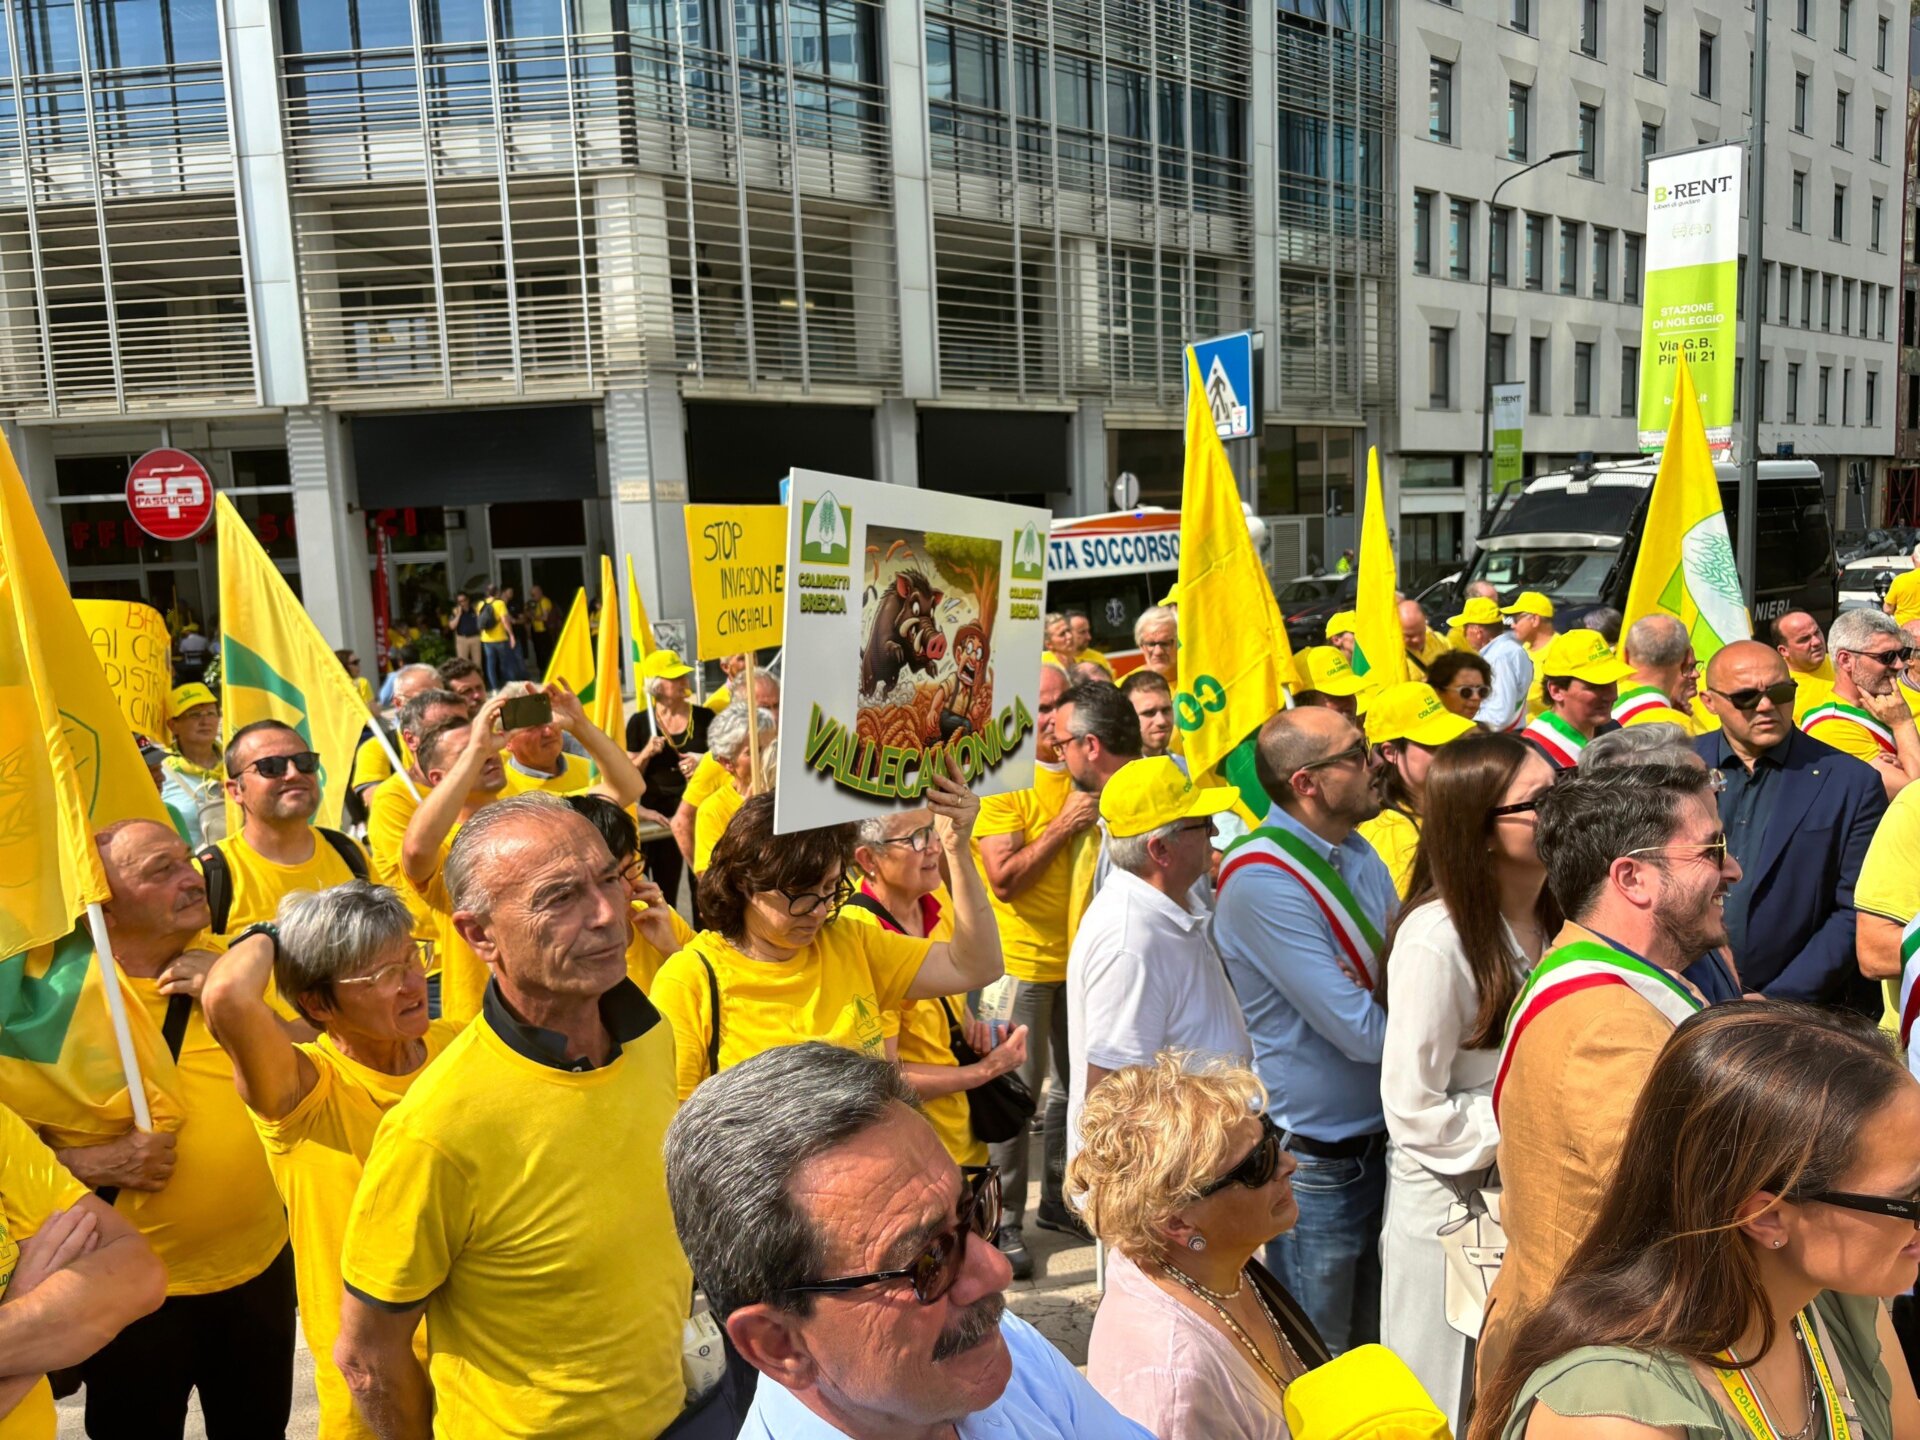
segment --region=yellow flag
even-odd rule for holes
[[[1354,672],[1382,689],[1408,679],[1403,634],[1399,625],[1396,596],[1397,569],[1388,528],[1376,450],[1370,447],[1357,580],[1355,643],[1352,664]]]
[[[629,552],[626,557],[628,596],[628,638],[637,691],[641,690],[639,673],[646,656],[657,648],[653,630],[645,608],[644,600],[636,575],[632,556]]]
[[[321,801],[314,823],[338,826],[356,750],[370,714],[332,649],[224,492],[215,499],[222,635],[223,719],[225,738],[252,722],[273,718],[291,726],[321,758]]]
[[[600,625],[596,643],[595,669],[592,690],[579,693],[590,720],[617,743],[624,744],[625,723],[621,684],[620,647],[616,575],[611,556],[601,556]]]
[[[593,688],[595,676],[595,659],[586,592],[583,588],[577,591],[556,641],[544,677],[546,683],[562,682],[585,702],[585,696]]]
[[[1750,615],[1742,591],[1709,446],[1689,368],[1683,356],[1678,359],[1670,426],[1643,528],[1641,544],[1625,608],[1623,631],[1639,618],[1656,612],[1672,616],[1689,630],[1697,660],[1704,666],[1724,644],[1753,636]]]
[[[1253,546],[1233,476],[1213,421],[1195,359],[1187,350],[1188,390],[1180,543],[1178,628],[1180,683],[1174,706],[1187,760],[1195,776],[1214,768],[1286,704],[1282,678],[1292,672],[1292,654],[1267,575]],[[1267,807],[1261,802],[1252,807],[1262,815]]]

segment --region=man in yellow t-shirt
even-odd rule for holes
[[[415,937],[432,944],[437,937],[429,908],[405,882],[400,855],[406,830],[429,784],[416,759],[406,776],[392,775],[375,786],[369,796],[366,845],[375,879],[398,892],[416,919]],[[397,719],[400,738],[410,761],[417,753],[423,734],[450,720],[471,721],[473,710],[464,698],[451,690],[430,689],[412,696],[399,710]]]
[[[722,656],[719,661],[725,682],[707,697],[706,705],[712,711],[717,713],[727,708],[732,702],[732,687],[737,683],[745,668],[747,658],[744,653]]]
[[[501,690],[502,699],[544,694],[552,704],[552,718],[546,723],[506,732],[505,793],[509,796],[536,790],[562,797],[598,789],[624,806],[637,804],[645,783],[623,746],[592,723],[577,696],[558,683],[543,685],[517,681]],[[585,757],[565,752],[565,736],[571,735],[587,753]],[[666,825],[666,819],[647,812],[642,816]]]
[[[487,687],[492,692],[514,680],[524,678],[524,669],[519,657],[509,608],[513,594],[512,587],[501,588],[489,587],[486,596],[479,605],[477,615],[481,628],[480,635],[483,665]]]
[[[732,707],[716,716],[708,730],[708,755],[724,772],[727,780],[706,796],[696,811],[692,868],[696,877],[708,868],[714,848],[745,801],[751,788],[751,758],[747,715],[744,707]],[[771,711],[758,711],[760,751],[765,757],[776,736]]]
[[[1690,737],[1700,732],[1692,715],[1698,688],[1699,666],[1687,629],[1671,616],[1657,613],[1643,616],[1629,627],[1624,638],[1623,661],[1633,667],[1633,674],[1620,681],[1611,718],[1623,727],[1666,722],[1680,726]]]
[[[394,773],[392,761],[378,738],[370,734],[360,743],[354,755],[349,787],[360,796],[363,804],[370,804],[372,789]],[[413,697],[439,688],[439,673],[432,665],[414,664],[403,667],[394,674],[391,703],[396,716]],[[408,759],[404,736],[397,742],[403,761]]]
[[[1812,615],[1804,611],[1792,611],[1771,621],[1769,628],[1772,643],[1787,661],[1791,676],[1799,692],[1795,706],[1795,722],[1830,693],[1834,682],[1834,671],[1824,632]]]
[[[627,899],[615,863],[594,827],[553,796],[521,795],[491,806],[464,825],[451,850],[452,911],[468,942],[491,970],[481,1013],[387,1114],[374,1139],[343,1239],[341,1336],[335,1351],[358,1406],[378,1433],[487,1439],[592,1440],[660,1435],[685,1408],[681,1350],[693,1279],[675,1233],[664,1177],[664,1132],[676,1109],[673,1031],[625,973]],[[427,1319],[429,1362],[423,1372],[411,1346],[422,1315]]]
[[[1854,609],[1839,615],[1828,634],[1836,671],[1834,689],[1800,718],[1799,727],[1806,733],[1876,767],[1890,799],[1920,775],[1920,735],[1913,715],[1897,692],[1898,678],[1905,665],[1908,636],[1887,616],[1871,609]]]
[[[1916,545],[1910,554],[1915,566],[1896,576],[1890,584],[1883,601],[1883,610],[1900,624],[1920,618],[1920,545]]]
[[[1092,647],[1092,632],[1089,618],[1080,611],[1067,611],[1067,617],[1076,650],[1075,663],[1096,665],[1102,669],[1110,679],[1114,678],[1114,666],[1104,653]]]
[[[53,1440],[59,1425],[46,1373],[80,1364],[95,1350],[103,1334],[110,1336],[158,1307],[164,1299],[165,1269],[130,1223],[102,1199],[89,1193],[12,1111],[0,1105],[0,1440]],[[59,1250],[90,1226],[96,1239],[91,1248],[63,1260]],[[44,1283],[57,1274],[60,1284]]]
[[[138,1230],[167,1269],[166,1302],[153,1314],[133,1324],[86,1363],[86,1429],[93,1436],[180,1437],[191,1393],[197,1389],[205,1412],[226,1416],[235,1435],[280,1435],[290,1413],[294,1341],[294,1265],[285,1218],[259,1139],[237,1092],[231,1063],[209,1033],[196,996],[211,957],[186,948],[208,925],[204,883],[171,826],[131,819],[103,831],[100,853],[111,893],[106,913],[129,1004],[128,1017],[143,1053],[166,1054],[169,1013],[177,1011],[180,1043],[162,1113],[178,1115],[177,1127],[146,1134],[132,1128],[101,1142],[97,1105],[78,1113],[35,1113],[38,1102],[0,1088],[0,1098],[41,1131],[62,1164],[88,1188],[118,1187],[117,1210]]]
[[[1402,600],[1398,606],[1398,615],[1402,631],[1406,656],[1419,678],[1423,678],[1433,661],[1450,651],[1451,647],[1445,638],[1429,626],[1425,612],[1415,600]]]
[[[1866,978],[1885,981],[1882,1029],[1897,1030],[1902,969],[1901,942],[1903,930],[1920,911],[1920,786],[1908,786],[1895,796],[1874,832],[1859,873],[1852,897],[1856,918],[1855,947],[1860,971]]]
[[[543,674],[551,657],[556,636],[553,620],[556,604],[544,594],[541,586],[529,585],[527,598],[521,615],[530,632],[533,655],[537,672]]]

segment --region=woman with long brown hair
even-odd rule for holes
[[[1424,778],[1424,824],[1414,862],[1410,896],[1389,938],[1381,993],[1388,1011],[1382,1070],[1382,1099],[1390,1140],[1382,1252],[1382,1342],[1404,1359],[1457,1429],[1473,1381],[1467,1337],[1449,1326],[1443,1306],[1445,1261],[1438,1233],[1455,1197],[1486,1185],[1499,1143],[1491,1096],[1505,1020],[1525,978],[1560,923],[1534,842],[1533,803],[1552,785],[1552,771],[1543,759],[1512,735],[1475,732],[1434,750]]]
[[[1845,1013],[1774,1002],[1732,1002],[1702,1011],[1679,1026],[1648,1076],[1625,1136],[1622,1162],[1594,1224],[1545,1299],[1522,1320],[1500,1365],[1486,1378],[1469,1440],[1638,1440],[1662,1435],[1737,1440],[1911,1440],[1920,1434],[1920,1406],[1881,1298],[1909,1289],[1920,1267],[1920,1089],[1879,1033]]]

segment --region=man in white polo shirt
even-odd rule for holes
[[[1115,1069],[1151,1063],[1156,1053],[1171,1047],[1251,1061],[1251,1048],[1241,1008],[1207,933],[1210,917],[1199,883],[1209,868],[1215,815],[1231,806],[1236,793],[1230,787],[1196,788],[1170,757],[1131,760],[1109,779],[1099,798],[1112,872],[1089,906],[1073,941],[1067,969],[1069,1062],[1068,1160],[1079,1148],[1079,1119],[1087,1094]]]

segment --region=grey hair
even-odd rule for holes
[[[307,1019],[316,1023],[301,1000],[317,993],[332,1001],[334,981],[363,969],[396,942],[411,935],[413,919],[401,897],[391,888],[356,878],[323,890],[291,892],[281,900],[276,918],[279,930],[273,974],[279,993]]]
[[[1170,606],[1156,604],[1148,607],[1141,612],[1134,622],[1133,633],[1136,645],[1142,644],[1141,637],[1146,629],[1165,624],[1173,624],[1177,626],[1177,611]]]
[[[1582,622],[1582,627],[1600,633],[1610,646],[1618,643],[1623,614],[1619,609],[1611,607],[1599,607],[1588,611]]]
[[[1575,774],[1550,788],[1538,801],[1536,843],[1553,894],[1568,918],[1579,921],[1587,915],[1604,886],[1613,862],[1635,851],[1657,848],[1669,842],[1674,832],[1679,801],[1688,796],[1711,796],[1710,778],[1703,766],[1652,763]]]
[[[744,699],[739,703],[730,705],[713,719],[709,726],[707,738],[709,750],[719,763],[730,764],[736,760],[748,744],[749,736],[746,705]],[[776,722],[772,711],[761,707],[755,713],[759,730],[763,731],[774,728]]]
[[[809,1314],[810,1296],[790,1294],[793,1287],[819,1279],[827,1241],[792,1192],[796,1175],[809,1163],[883,1121],[895,1104],[919,1109],[918,1097],[894,1065],[838,1046],[816,1041],[766,1050],[702,1082],[681,1105],[666,1134],[666,1175],[676,1231],[692,1268],[721,1320],[745,1306],[767,1302],[793,1314]]]
[[[1690,765],[1700,763],[1684,728],[1676,723],[1661,721],[1626,727],[1599,735],[1589,742],[1580,756],[1577,769],[1584,774],[1607,769],[1655,764]]]
[[[1499,589],[1492,582],[1483,580],[1468,581],[1462,591],[1464,598],[1483,598],[1499,600]]]
[[[1859,653],[1873,637],[1884,635],[1904,642],[1903,632],[1893,618],[1876,609],[1861,608],[1844,611],[1836,618],[1828,632],[1827,644],[1830,650],[1843,650]]]
[[[1149,842],[1157,838],[1169,844],[1184,822],[1177,820],[1134,836],[1122,837],[1109,835],[1107,839],[1108,856],[1113,865],[1134,875],[1144,877],[1156,868],[1148,850]]]
[[[426,716],[437,707],[468,713],[469,702],[455,691],[435,687],[418,693],[404,702],[396,711],[396,723],[402,734],[419,739],[426,731]]]
[[[489,916],[495,900],[491,861],[498,842],[494,832],[512,827],[517,821],[534,817],[548,822],[571,821],[592,827],[559,796],[535,790],[499,800],[481,808],[457,830],[444,864],[444,878],[452,911],[467,911],[483,918]]]
[[[1649,614],[1635,621],[1627,630],[1625,647],[1627,661],[1637,666],[1665,667],[1682,663],[1690,647],[1689,631],[1674,617],[1663,614]]]
[[[519,698],[540,693],[540,688],[534,681],[522,679],[508,682],[502,685],[495,693],[495,698]]]

